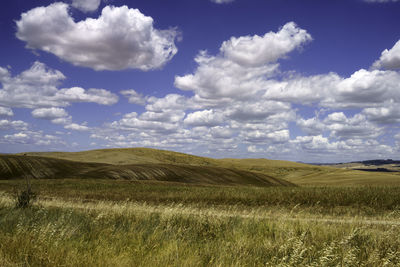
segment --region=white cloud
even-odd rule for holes
[[[224,116],[220,113],[216,112],[212,110],[201,110],[203,111],[198,111],[188,114],[184,121],[185,125],[196,126],[208,126],[208,127],[212,126],[216,126],[222,124],[224,120]]]
[[[177,94],[169,94],[162,98],[153,97],[149,97],[147,100],[148,104],[147,103],[146,108],[148,111],[161,112],[167,110],[183,110],[189,108],[190,108],[188,101],[184,96]]]
[[[266,65],[264,64],[272,63],[285,56],[290,52],[299,47],[312,40],[311,35],[307,33],[307,31],[298,27],[294,22],[289,22],[284,25],[277,33],[273,32],[269,32],[262,36],[255,35],[251,36],[231,37],[229,41],[223,42],[220,49],[221,54],[226,58],[242,66],[256,67]]]
[[[322,134],[325,128],[325,125],[316,118],[311,118],[306,120],[302,118],[298,118],[300,119],[296,120],[296,124],[303,130],[303,132],[307,133],[307,134],[316,136]]]
[[[400,69],[400,39],[390,50],[386,49],[382,52],[380,57],[379,60],[375,61],[372,68],[376,68],[381,69],[379,68],[388,69]]]
[[[169,110],[170,111],[166,110],[162,112],[159,112],[147,111],[141,114],[139,118],[144,121],[151,121],[168,122],[175,123],[180,121],[184,118],[185,114],[185,112],[178,110],[173,111]]]
[[[35,118],[45,119],[49,120],[66,117],[68,116],[68,114],[64,109],[60,108],[50,107],[52,108],[42,108],[36,109],[32,111],[32,116]]]
[[[362,113],[371,121],[380,124],[392,124],[400,122],[400,106],[392,101],[388,102],[383,104],[385,105],[377,108],[367,108],[363,109]]]
[[[175,77],[175,86],[180,89],[193,91],[199,98],[208,99],[242,99],[259,97],[260,91],[267,89],[269,84],[268,79],[276,73],[278,65],[275,61],[286,56],[290,52],[311,40],[311,36],[304,30],[300,28],[293,22],[289,22],[282,27],[278,33],[270,32],[261,37],[257,35],[240,37],[239,38],[233,37],[228,41],[223,42],[220,49],[220,53],[216,56],[210,56],[203,50],[195,59],[198,65],[194,74]]]
[[[12,110],[12,109],[5,107],[1,107],[0,105],[0,116],[13,116],[14,114]]]
[[[369,122],[366,117],[362,114],[357,114],[352,117],[348,118],[343,112],[336,112],[328,115],[324,120],[326,127],[330,132],[330,135],[338,139],[351,139],[358,138],[371,139],[375,138],[379,136],[383,133],[383,129]]]
[[[323,137],[322,135],[319,135],[315,136],[297,136],[296,139],[292,140],[291,142],[300,146],[302,150],[310,152],[314,152],[325,153],[323,152],[334,153],[338,151],[336,150],[343,149],[350,149],[350,147],[346,146],[345,142],[331,142],[327,139],[329,138]]]
[[[336,90],[335,85],[341,81],[341,77],[334,73],[328,73],[330,74],[325,74],[306,77],[301,76],[291,77],[278,81],[271,80],[265,88],[263,98],[278,101],[293,103],[298,103],[304,105],[309,105],[318,103],[327,98],[328,95]]]
[[[26,130],[28,126],[28,123],[25,122],[20,120],[13,121],[7,120],[0,120],[0,130],[7,130],[11,129],[16,130]]]
[[[167,133],[176,132],[179,128],[177,123],[170,122],[166,122],[154,120],[147,120],[140,118],[136,112],[132,112],[124,115],[122,119],[114,122],[109,125],[112,129],[128,131],[137,131],[142,132],[151,131],[157,134],[161,133],[163,134]]]
[[[400,102],[400,73],[393,71],[383,71],[377,70],[369,71],[361,69],[352,74],[349,78],[344,79],[335,85],[335,90],[328,92],[327,98],[322,101],[321,105],[329,107],[370,107],[377,104],[381,104],[390,99]]]
[[[281,143],[289,141],[290,137],[289,134],[289,130],[285,129],[284,130],[274,131],[268,132],[260,130],[246,131],[242,131],[241,133],[241,137],[245,142],[254,143],[264,143],[262,144],[271,143]]]
[[[92,12],[97,10],[101,2],[101,0],[72,0],[72,6],[84,12]]]
[[[129,103],[140,105],[145,105],[146,103],[146,97],[143,97],[143,95],[136,92],[135,90],[132,89],[128,90],[123,90],[119,92],[124,96],[128,98]]]
[[[49,134],[45,134],[41,131],[31,131],[25,130],[27,131],[22,131],[17,133],[5,135],[3,138],[0,138],[0,142],[5,142],[8,144],[29,144],[38,146],[42,147],[45,146],[49,146],[59,144],[65,145],[67,144],[58,137]]]
[[[287,103],[275,101],[266,101],[261,99],[256,99],[252,101],[240,102],[235,102],[226,107],[224,114],[231,119],[238,121],[251,121],[256,122],[256,121],[265,123],[265,120],[277,115],[277,114],[284,115],[293,115],[295,114],[290,114],[292,111],[291,105]]]
[[[234,133],[234,131],[230,128],[226,126],[215,126],[217,127],[212,127],[210,130],[210,132],[213,138],[222,139],[228,139],[233,137]]]
[[[342,112],[334,112],[327,115],[323,120],[319,120],[319,118],[311,118],[306,120],[301,118],[297,119],[297,124],[304,132],[313,136],[318,136],[325,132],[329,132],[331,138],[343,140],[362,138],[366,140],[376,138],[384,132],[382,127],[380,127],[369,121],[367,116],[362,113],[356,114],[352,117],[348,117]]]
[[[289,23],[276,33],[270,33],[260,36],[248,36],[233,38],[223,43],[218,54],[213,56],[204,51],[199,53],[196,59],[198,65],[192,74],[176,77],[175,83],[180,89],[193,92],[192,96],[186,94],[169,94],[163,97],[144,96],[132,89],[119,92],[131,103],[143,105],[143,111],[123,114],[121,118],[97,128],[90,128],[84,124],[74,124],[69,116],[53,119],[52,122],[63,124],[66,129],[90,131],[97,144],[112,147],[149,146],[199,154],[243,156],[247,153],[256,153],[263,157],[283,157],[295,159],[296,155],[304,159],[316,159],[316,161],[334,157],[332,153],[344,152],[339,157],[354,159],[354,155],[377,155],[394,152],[386,140],[391,138],[395,128],[400,121],[400,112],[397,107],[400,101],[400,73],[392,70],[360,69],[348,77],[343,77],[335,73],[329,73],[305,77],[295,72],[283,72],[279,70],[279,59],[308,42],[311,38],[305,31]],[[58,89],[56,84],[52,100],[57,99],[58,109],[64,101],[68,103],[91,100],[91,91],[80,88]],[[254,58],[251,50],[263,51],[263,43],[275,47]],[[315,118],[303,118],[304,114],[309,114],[313,109],[320,110]],[[2,80],[12,79],[9,73],[0,69],[0,76]],[[297,128],[293,127],[294,122],[307,136],[290,137],[299,134]],[[104,93],[104,97],[95,101],[106,105],[105,100],[112,99]],[[292,34],[283,34],[289,29],[293,29]],[[40,97],[41,102],[47,98]]]
[[[78,87],[71,87],[73,88],[62,89],[57,92],[55,96],[55,100],[66,102],[92,102],[103,105],[112,105],[118,102],[118,96],[106,90],[102,89],[97,89],[93,88],[86,90],[82,88]]]
[[[90,129],[90,128],[84,125],[80,125],[75,123],[70,123],[72,124],[68,124],[63,127],[66,129],[78,131],[89,131]]]
[[[26,143],[29,138],[29,136],[25,133],[21,132],[10,135],[5,135],[4,138],[6,140],[15,143]]]
[[[68,11],[68,4],[57,2],[45,7],[37,7],[21,15],[21,19],[17,21],[17,38],[27,43],[26,47],[32,49],[39,49],[53,54],[66,61],[78,66],[88,67],[97,70],[139,69],[145,71],[160,68],[178,52],[174,41],[178,34],[176,29],[158,30],[153,27],[153,18],[143,15],[138,9],[130,9],[126,6],[119,7],[107,6],[103,9],[100,17],[96,19],[90,18],[77,22],[71,17]]]
[[[255,145],[251,145],[247,147],[247,151],[251,153],[261,153],[265,152],[265,149],[260,148]]]
[[[400,73],[395,71],[370,70],[360,69],[347,78],[341,77],[334,73],[325,74],[306,77],[295,77],[286,79],[282,81],[271,81],[265,88],[263,98],[277,101],[281,101],[306,105],[317,105],[322,107],[335,108],[359,108],[379,106],[388,101],[392,101],[400,102]]]
[[[27,108],[56,107],[64,107],[69,105],[74,102],[91,102],[106,105],[115,104],[118,100],[118,96],[110,92],[103,89],[92,89],[86,90],[82,88],[78,87],[58,89],[60,84],[66,77],[60,71],[51,69],[41,62],[36,61],[29,69],[12,78],[9,72],[5,73],[0,79],[3,86],[0,90],[0,105],[7,107]]]

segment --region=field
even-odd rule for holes
[[[225,159],[217,160],[164,152],[153,151],[151,156],[136,153],[139,165],[156,166],[167,164],[174,172],[183,168],[188,177],[183,182],[172,175],[170,180],[144,179],[101,177],[63,177],[58,174],[69,172],[75,176],[78,159],[71,163],[71,154],[58,153],[56,158],[44,155],[11,156],[11,161],[19,164],[4,163],[10,158],[1,161],[3,173],[19,174],[19,178],[0,179],[0,266],[400,266],[400,184],[398,175],[361,172],[262,159],[246,160]],[[50,179],[30,179],[32,188],[38,197],[31,207],[23,209],[15,207],[15,196],[25,188],[27,170],[36,170],[37,160],[46,171],[36,173],[49,175]],[[103,160],[97,162],[89,157],[93,152],[85,152],[88,160],[79,163],[84,172],[100,174],[99,167],[118,172],[133,164],[128,156],[124,155],[126,165],[111,163],[109,159],[117,159],[118,153],[111,157],[104,154],[115,152],[111,150],[105,153],[94,152]],[[200,175],[205,169],[220,172],[231,171],[240,175],[229,183],[222,179],[191,179],[191,174]],[[281,182],[283,177],[293,183],[265,183],[271,177]],[[256,184],[244,182],[255,177],[264,182]],[[49,171],[58,168],[63,169],[58,173]]]

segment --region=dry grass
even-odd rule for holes
[[[63,199],[40,200],[34,208],[21,210],[12,208],[12,200],[4,193],[0,198],[0,265],[5,266],[208,266],[396,266],[400,263],[400,241],[396,237],[400,235],[399,218],[388,214],[374,221],[369,218],[355,218],[345,217],[330,219],[326,216],[304,212],[301,207],[290,211],[272,207],[269,209],[253,207],[231,206],[223,208],[217,206],[207,207],[196,205],[171,204],[157,205],[133,202],[117,202],[103,201],[93,202],[71,201]]]
[[[400,185],[400,176],[392,173],[371,173],[358,171],[339,169],[331,167],[310,165],[293,162],[263,159],[216,159],[196,156],[164,150],[160,150],[145,148],[126,148],[124,149],[107,149],[76,152],[56,152],[28,153],[28,155],[64,159],[81,162],[87,162],[104,163],[116,165],[129,164],[173,164],[178,165],[183,164],[197,166],[220,167],[261,173],[265,175],[286,180],[299,185],[316,185],[339,186],[380,185],[384,184],[389,185]]]
[[[196,166],[184,164],[170,164],[154,163],[126,165],[113,165],[101,163],[94,163],[80,162],[61,159],[31,156],[0,155],[0,178],[5,179],[19,179],[27,177],[33,178],[46,179],[78,178],[83,179],[103,179],[144,180],[164,181],[188,183],[201,184],[240,185],[269,186],[293,186],[293,184],[283,180],[272,177],[262,173],[251,172],[243,170],[225,168],[213,166]]]

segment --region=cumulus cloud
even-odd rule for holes
[[[378,60],[374,62],[373,67],[373,68],[384,69],[394,69],[392,70],[400,69],[400,39],[390,50],[386,49],[382,52],[380,57]]]
[[[28,127],[28,123],[25,122],[20,120],[13,121],[7,120],[0,120],[0,130],[7,130],[11,129],[14,130],[26,130]]]
[[[27,43],[26,48],[37,49],[51,53],[64,60],[78,66],[88,67],[97,70],[108,70],[139,69],[145,71],[160,68],[168,62],[177,52],[177,48],[174,42],[178,34],[175,29],[161,30],[153,28],[153,19],[143,14],[137,9],[131,9],[126,6],[117,7],[107,6],[103,9],[101,15],[96,19],[90,18],[77,22],[69,15],[67,3],[57,2],[45,7],[37,7],[21,15],[21,19],[17,21],[17,38]]]
[[[59,137],[53,135],[47,134],[45,134],[41,131],[36,131],[24,130],[26,131],[22,131],[12,134],[8,134],[6,135],[2,138],[0,138],[0,142],[5,142],[8,144],[25,144],[41,146],[49,146],[59,144],[66,145],[66,143]]]
[[[278,66],[275,62],[280,58],[282,58],[295,49],[300,47],[311,40],[311,36],[304,30],[300,28],[293,22],[289,22],[282,27],[277,33],[271,32],[267,33],[263,36],[254,35],[254,36],[233,37],[229,40],[222,43],[219,54],[215,56],[208,55],[206,51],[201,51],[195,60],[198,66],[194,74],[175,77],[175,86],[180,89],[193,91],[201,98],[211,99],[216,98],[242,98],[257,97],[257,93],[264,89],[268,86],[268,78],[275,74]]]
[[[143,113],[139,116],[139,119],[145,121],[149,121],[168,122],[173,123],[181,121],[185,115],[185,112],[177,110],[176,111],[172,110],[164,110],[166,111],[159,112],[147,111]]]
[[[111,128],[119,130],[132,131],[137,131],[142,132],[151,131],[156,134],[163,133],[163,134],[168,133],[175,132],[179,129],[178,124],[170,121],[165,122],[152,118],[152,120],[148,120],[150,119],[144,115],[144,117],[139,117],[136,112],[132,112],[124,115],[122,119],[118,121],[115,121],[109,125]]]
[[[224,113],[227,117],[236,121],[247,122],[260,122],[265,123],[265,119],[272,119],[271,117],[278,115],[276,114],[292,116],[292,108],[290,104],[282,102],[276,101],[270,101],[261,99],[257,99],[252,101],[240,102],[233,103],[225,108]]]
[[[56,99],[63,102],[92,102],[103,105],[112,105],[118,102],[118,96],[106,90],[102,89],[97,89],[93,88],[86,90],[82,88],[78,87],[71,87],[73,88],[62,89],[57,92],[55,96],[55,100]]]
[[[389,100],[400,101],[400,73],[395,71],[371,70],[360,69],[352,74],[350,77],[342,77],[335,73],[331,73],[305,77],[300,76],[279,81],[270,81],[269,85],[265,88],[263,98],[268,99],[305,105],[317,105],[321,107],[334,108],[361,108],[381,105]]]
[[[390,71],[383,71],[377,70],[369,71],[362,69],[357,71],[348,78],[344,79],[337,84],[336,85],[336,89],[331,96],[328,95],[327,99],[323,100],[323,105],[330,107],[367,107],[372,106],[378,103],[382,103],[390,99],[395,99],[396,101],[400,101],[400,75],[398,72]]]
[[[68,116],[68,114],[64,109],[60,108],[50,107],[52,108],[42,108],[36,109],[32,111],[32,116],[35,118],[45,119],[50,120],[64,117]]]
[[[367,108],[363,109],[362,113],[371,121],[380,124],[392,124],[400,122],[400,106],[392,101],[389,102],[384,104],[383,106],[375,108]]]
[[[375,138],[382,134],[382,128],[378,127],[367,120],[367,118],[362,114],[357,114],[352,117],[348,118],[343,112],[335,112],[328,115],[324,120],[326,127],[330,132],[330,135],[338,139],[346,139],[363,138],[368,139]]]
[[[278,59],[283,57],[295,49],[300,47],[312,39],[310,34],[308,34],[306,30],[300,28],[293,22],[289,22],[282,27],[278,32],[269,32],[262,36],[255,35],[253,36],[231,37],[229,41],[224,41],[221,46],[220,51],[224,57],[240,65],[255,67],[260,66],[277,61]]]
[[[145,97],[141,94],[137,93],[135,90],[132,89],[128,90],[123,90],[119,92],[124,96],[128,98],[129,103],[140,105],[145,105],[146,103],[146,97]]]
[[[161,112],[167,110],[184,110],[188,108],[189,106],[189,102],[187,98],[181,95],[177,94],[169,94],[162,98],[152,97],[147,98],[148,103],[146,106],[146,110],[157,112]]]
[[[12,110],[12,109],[5,107],[1,107],[0,105],[0,116],[13,116],[14,114]]]
[[[101,0],[72,0],[72,6],[84,12],[92,12],[97,10],[101,2]]]
[[[120,91],[130,102],[143,104],[144,111],[125,114],[119,119],[93,130],[91,137],[102,140],[109,146],[150,146],[198,153],[200,152],[226,156],[228,152],[235,156],[251,153],[264,157],[292,157],[296,154],[304,158],[320,161],[340,153],[340,159],[348,158],[354,161],[354,155],[389,155],[395,150],[383,140],[392,136],[386,129],[396,127],[400,120],[398,107],[400,100],[400,73],[394,70],[374,69],[361,69],[348,76],[342,76],[334,72],[309,76],[301,75],[293,71],[285,73],[279,69],[279,60],[287,57],[288,53],[301,47],[312,39],[310,35],[293,23],[288,23],[277,32],[258,36],[245,36],[232,38],[224,42],[216,55],[209,55],[206,51],[202,51],[196,56],[197,68],[190,74],[175,77],[175,85],[180,89],[191,92],[192,96],[180,94],[169,94],[163,97],[148,96],[144,97],[133,90]],[[315,117],[302,117],[317,109]],[[253,58],[253,51],[265,51],[261,54]],[[267,45],[271,48],[266,51],[263,45]]]
[[[7,70],[0,79],[1,84],[4,85],[0,89],[0,105],[7,107],[27,108],[60,107],[64,107],[76,102],[91,102],[106,105],[110,105],[115,104],[118,100],[118,96],[110,92],[103,89],[92,89],[86,90],[82,88],[78,87],[58,89],[59,85],[66,77],[60,71],[51,69],[41,62],[36,61],[29,69],[13,77]]]
[[[276,33],[270,32],[262,36],[247,36],[230,39],[222,44],[218,55],[212,56],[203,51],[195,58],[198,65],[195,73],[180,77],[176,77],[175,84],[181,89],[191,91],[195,94],[189,97],[178,94],[170,94],[160,98],[150,96],[146,98],[145,112],[139,114],[135,112],[126,114],[119,120],[115,121],[96,131],[91,137],[103,139],[114,145],[132,145],[136,144],[191,149],[198,149],[218,152],[225,151],[232,151],[237,148],[237,144],[259,144],[263,143],[279,145],[289,141],[290,135],[288,124],[296,119],[296,114],[290,103],[276,100],[269,100],[264,97],[265,91],[271,84],[271,78],[279,72],[277,60],[281,58],[286,58],[287,54],[311,40],[310,36],[306,31],[299,28],[293,23],[288,23]],[[127,97],[133,97],[132,102],[142,102],[143,97],[133,90],[120,92]],[[262,50],[262,55],[252,56],[252,50]],[[264,47],[270,45],[270,50]],[[247,54],[248,60],[243,59]]]
[[[77,131],[88,131],[91,129],[85,125],[81,125],[74,123],[70,123],[72,124],[68,124],[64,126],[65,129]]]
[[[316,136],[322,134],[322,133],[325,129],[325,125],[320,121],[319,122],[318,118],[312,118],[308,119],[300,118],[297,121],[296,119],[296,123],[302,130],[304,132],[307,134]]]
[[[40,108],[36,109],[31,112],[33,117],[35,118],[49,120],[53,123],[55,124],[66,125],[70,125],[72,122],[72,117],[62,108],[58,108],[52,107],[50,108]]]
[[[184,121],[185,124],[192,126],[215,126],[219,125],[223,123],[224,119],[223,115],[212,110],[203,110],[201,111],[197,111],[193,113],[188,114]]]

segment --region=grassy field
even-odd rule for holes
[[[98,150],[70,153],[58,152],[0,156],[0,266],[400,266],[400,175],[393,173],[373,173],[263,159],[212,159],[168,151],[140,148]],[[26,177],[30,177],[31,188],[39,196],[31,207],[16,209],[16,197],[26,186]]]
[[[31,188],[40,196],[33,207],[25,209],[14,208],[13,192],[24,187],[24,180],[0,180],[0,254],[0,266],[262,266],[400,266],[400,187],[278,187],[204,186],[165,182],[62,179],[58,180],[34,180]]]

